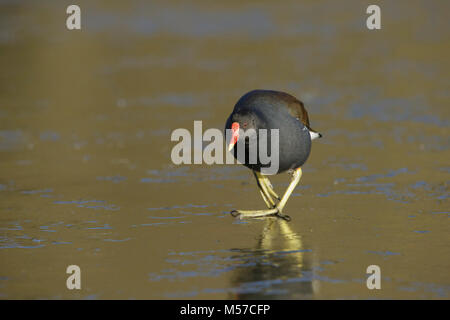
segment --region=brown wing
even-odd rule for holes
[[[289,113],[294,117],[300,120],[309,130],[313,132],[317,132],[310,127],[310,124],[308,114],[304,106],[303,102],[302,102],[291,95],[283,92],[278,92],[275,94],[279,97],[278,98],[283,100],[287,103]]]

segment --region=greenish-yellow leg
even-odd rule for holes
[[[264,201],[269,209],[272,208],[274,208],[274,205],[271,205],[271,204],[262,190],[260,190],[261,195]]]
[[[287,218],[289,217],[281,214],[290,196],[300,180],[302,175],[301,167],[297,169],[292,172],[292,180],[280,201],[280,202],[273,207],[271,207],[274,202],[269,193],[267,183],[270,183],[267,178],[264,183],[264,178],[259,178],[258,173],[254,173],[257,179],[258,186],[260,186],[262,196],[267,205],[270,209],[262,210],[233,210],[232,213],[233,216],[239,216],[240,218],[255,217],[259,217],[271,215],[276,215]]]
[[[285,204],[286,206],[287,201],[302,177],[302,172],[301,168],[297,168],[297,169],[293,171],[293,174],[291,182],[284,194],[281,200],[278,204],[277,207],[280,213],[283,211]]]
[[[276,199],[280,201],[281,199],[274,190],[272,185],[270,181],[267,176],[260,174],[262,173],[257,172],[256,174],[257,174],[259,178],[266,187],[269,194],[270,195]]]
[[[257,184],[259,188],[264,201],[269,209],[270,209],[274,208],[276,204],[271,195],[269,191],[269,187],[267,186],[266,182],[263,178],[263,177],[260,172],[254,171],[253,171]]]

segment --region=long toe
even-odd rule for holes
[[[279,214],[279,212],[278,208],[272,208],[274,209],[258,210],[235,210],[231,211],[231,215],[234,217],[245,218],[254,218],[258,217],[271,216]]]

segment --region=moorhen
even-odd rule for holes
[[[306,161],[311,151],[311,140],[322,137],[321,133],[311,129],[307,112],[302,102],[291,95],[283,92],[268,90],[253,90],[242,96],[236,104],[226,123],[225,130],[229,139],[228,150],[233,152],[234,157],[243,164],[252,170],[257,182],[262,197],[268,208],[264,210],[253,210],[249,211],[235,210],[231,212],[234,217],[257,217],[275,215],[290,221],[290,216],[281,214],[289,197],[300,180],[302,173],[301,167]],[[257,151],[249,145],[252,138],[252,134],[248,135],[244,133],[253,128],[253,141],[258,141],[260,137],[260,129],[266,129],[268,133],[273,129],[278,129],[278,142],[270,137],[265,138],[266,144],[274,143],[278,149],[278,169],[273,175],[287,171],[292,174],[292,180],[282,198],[277,195],[264,170],[267,166],[263,164]],[[238,157],[238,150],[245,150],[245,161]],[[239,148],[240,143],[244,145],[244,149]],[[268,146],[266,150],[273,150]]]

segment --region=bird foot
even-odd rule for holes
[[[231,215],[236,218],[242,219],[249,218],[256,218],[269,216],[273,216],[284,219],[284,220],[289,221],[292,219],[287,215],[282,214],[276,206],[275,208],[264,210],[233,210],[231,211]]]

